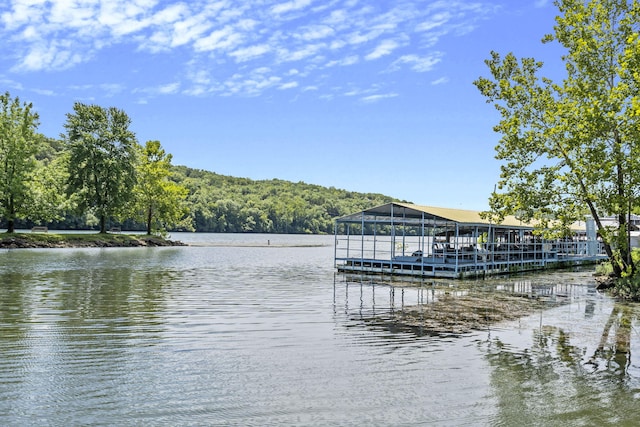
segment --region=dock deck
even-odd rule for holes
[[[398,260],[389,261],[372,259],[337,258],[337,268],[339,272],[390,275],[406,275],[424,277],[447,278],[464,278],[483,277],[492,275],[570,267],[595,264],[603,261],[606,257],[599,256],[569,256],[560,258],[541,260],[509,260],[488,262],[484,261],[465,260],[459,262],[443,260],[414,261]]]
[[[478,212],[451,209],[431,208],[399,203],[391,203],[339,219],[336,224],[335,243],[335,266],[339,272],[450,278],[483,277],[490,275],[578,266],[599,263],[605,259],[593,228],[586,224],[575,230],[572,235],[557,240],[546,240],[536,234],[533,227],[511,218],[500,224],[493,224],[481,218]]]

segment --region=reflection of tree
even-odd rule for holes
[[[104,339],[105,333],[96,333],[102,331],[108,333],[113,332],[112,337],[118,336],[127,337],[130,329],[145,328],[146,332],[157,331],[162,320],[158,317],[166,298],[166,290],[164,285],[171,282],[169,277],[170,273],[163,270],[137,270],[133,268],[131,260],[126,260],[131,254],[124,251],[120,253],[109,253],[108,264],[102,265],[98,263],[95,268],[75,269],[56,273],[50,278],[54,287],[66,289],[56,295],[56,303],[61,311],[74,314],[63,318],[65,328],[71,332],[73,336],[92,336],[92,339]],[[90,264],[97,261],[90,255],[82,264]],[[94,325],[98,330],[91,329]]]
[[[531,347],[524,350],[513,351],[507,344],[498,339],[491,341],[488,348],[488,361],[492,367],[491,382],[497,403],[497,425],[640,425],[640,415],[637,410],[637,400],[638,378],[631,378],[626,370],[630,362],[630,341],[633,321],[638,317],[629,306],[616,305],[605,326],[600,343],[593,355],[586,354],[586,350],[571,344],[569,335],[560,328],[545,326],[535,331]]]
[[[613,309],[605,325],[599,344],[595,353],[590,361],[598,370],[605,369],[611,372],[616,372],[622,376],[626,375],[631,359],[631,340],[632,322],[636,318],[630,307],[626,305],[616,304]],[[615,330],[612,337],[612,329],[616,329]]]
[[[165,328],[163,315],[169,287],[175,281],[174,272],[154,267],[166,265],[158,257],[171,256],[172,251],[119,250],[115,251],[89,251],[16,252],[14,264],[30,268],[0,268],[0,384],[9,386],[0,391],[0,401],[7,400],[4,406],[13,409],[0,415],[7,425],[25,424],[25,420],[67,420],[62,424],[73,424],[75,404],[85,397],[93,399],[92,416],[102,411],[99,402],[109,402],[126,397],[138,371],[145,372],[145,381],[154,381],[154,353],[146,350],[158,343]],[[61,407],[70,415],[66,419],[60,412]]]
[[[0,353],[5,361],[12,356],[17,356],[16,350],[26,348],[25,338],[28,332],[28,328],[23,319],[29,318],[31,309],[29,298],[26,294],[25,287],[29,282],[29,275],[32,273],[24,272],[2,272],[0,275],[0,336],[2,345],[0,345]]]

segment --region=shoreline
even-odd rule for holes
[[[155,247],[188,246],[184,242],[168,240],[158,236],[118,234],[89,234],[85,233],[81,234],[25,233],[15,233],[9,234],[5,233],[0,235],[0,249],[75,248],[79,248],[140,247]]]

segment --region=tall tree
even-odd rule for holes
[[[36,155],[36,167],[32,174],[30,181],[30,200],[28,204],[31,208],[28,217],[36,223],[62,219],[66,211],[72,210],[74,199],[65,197],[64,191],[68,176],[68,154],[64,149],[63,141],[42,137],[42,143],[39,151]]]
[[[634,274],[636,269],[630,253],[628,221],[629,214],[637,207],[640,188],[640,76],[638,71],[640,64],[640,3],[636,0],[555,0],[559,12],[553,34],[545,37],[544,42],[558,41],[565,49],[566,77],[559,83],[539,76],[543,64],[531,58],[518,59],[510,53],[503,58],[493,51],[487,62],[492,78],[479,78],[474,83],[490,103],[494,103],[502,118],[494,130],[502,135],[496,157],[504,162],[498,187],[501,191],[491,195],[490,204],[494,215],[517,214],[524,220],[539,220],[541,227],[563,228],[587,214],[593,216],[616,276]],[[615,215],[619,225],[613,228],[606,227],[600,219],[605,215]]]
[[[0,214],[7,222],[7,232],[12,234],[15,230],[15,220],[24,217],[29,211],[31,205],[28,201],[30,194],[30,178],[36,167],[35,155],[39,149],[41,137],[36,131],[39,124],[38,114],[33,109],[32,104],[20,103],[19,97],[13,98],[7,92],[0,96]]]
[[[75,195],[78,200],[78,208],[84,211],[91,210],[99,219],[101,233],[106,233],[106,225],[107,219],[122,213],[132,196],[132,190],[135,183],[135,165],[138,145],[134,133],[129,129],[130,119],[124,111],[113,107],[105,108],[95,105],[88,105],[77,102],[73,106],[74,112],[67,114],[67,121],[64,126],[67,132],[64,136],[68,145],[69,153],[69,175],[67,191],[69,195]]]
[[[134,211],[137,219],[146,224],[146,231],[149,236],[153,232],[164,232],[169,228],[179,225],[191,228],[190,224],[186,219],[188,211],[185,201],[188,194],[188,189],[172,181],[170,177],[172,155],[165,152],[159,141],[147,141],[145,145],[141,150],[140,160],[137,169],[137,183],[134,189],[135,198]]]

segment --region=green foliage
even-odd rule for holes
[[[610,290],[611,295],[625,300],[634,301],[640,301],[640,275],[637,271],[635,274],[624,274],[613,282],[613,286]],[[611,262],[606,262],[599,265],[596,269],[596,275],[605,276],[610,276],[614,274]],[[632,251],[632,255],[633,259],[636,264],[640,262],[640,249],[634,248]]]
[[[66,140],[69,147],[69,163],[68,194],[77,196],[79,209],[83,212],[91,209],[100,220],[100,233],[106,233],[106,219],[121,214],[131,198],[136,175],[135,171],[137,144],[134,133],[129,130],[130,120],[124,111],[112,107],[107,109],[94,105],[74,103],[74,114],[67,114],[66,131]]]
[[[640,191],[640,125],[639,83],[640,45],[637,26],[640,21],[640,8],[637,3],[624,0],[555,1],[561,13],[556,19],[555,33],[545,37],[545,42],[558,41],[565,49],[566,78],[559,84],[540,76],[543,64],[531,58],[517,59],[511,53],[503,57],[493,51],[487,62],[492,78],[479,78],[474,83],[489,102],[495,105],[502,118],[494,130],[502,135],[495,157],[503,161],[498,191],[490,199],[491,212],[499,218],[507,214],[514,214],[526,221],[534,220],[544,229],[554,229],[560,234],[572,223],[588,213],[594,218],[616,276],[635,272],[635,264],[631,258],[626,236],[627,214],[637,208]],[[599,220],[602,215],[616,215],[620,226],[613,230],[606,229]]]
[[[617,279],[615,284],[611,291],[611,295],[625,300],[634,301],[640,301],[640,276],[636,274],[636,275],[628,277],[624,277]]]
[[[134,188],[134,196],[133,213],[135,219],[146,224],[146,230],[148,235],[153,233],[160,234],[177,227],[191,229],[191,223],[185,220],[189,212],[185,200],[188,194],[188,189],[174,182],[169,179],[172,155],[164,152],[159,141],[148,141],[144,147],[140,147],[140,160],[137,167],[137,182]]]
[[[31,177],[30,184],[32,197],[30,213],[28,217],[38,224],[51,221],[55,219],[62,219],[65,212],[74,209],[74,197],[66,197],[64,190],[68,177],[68,153],[63,151],[64,147],[58,140],[44,138],[40,150],[36,155],[36,167]]]
[[[39,123],[38,115],[32,109],[32,105],[27,103],[21,104],[19,98],[11,98],[10,94],[7,92],[0,96],[0,217],[6,219],[8,231],[13,233],[15,221],[20,218],[34,213],[31,209],[34,198],[29,184],[37,166],[35,156],[40,146],[41,136],[35,132]]]
[[[206,171],[193,169],[183,166],[173,166],[173,180],[189,189],[188,203],[197,231],[210,232],[308,233],[333,233],[334,219],[369,207],[398,200],[379,194],[365,194],[308,184],[302,182],[294,183],[277,179],[256,181],[244,178],[229,177]]]
[[[20,173],[9,176],[0,171],[0,220],[27,228],[44,223],[53,229],[86,229],[99,225],[101,233],[106,233],[107,221],[116,219],[124,228],[162,234],[171,230],[193,230],[206,232],[317,233],[332,233],[335,218],[370,207],[398,200],[379,194],[363,194],[299,182],[295,183],[276,179],[260,181],[226,176],[206,171],[171,165],[172,156],[164,151],[158,141],[149,141],[141,148],[129,128],[130,119],[122,110],[76,103],[65,124],[66,133],[63,140],[47,138],[35,133],[37,118],[30,105],[20,106],[18,99],[10,100],[8,94],[4,98],[4,107],[0,132],[0,159],[15,166],[12,170]]]

